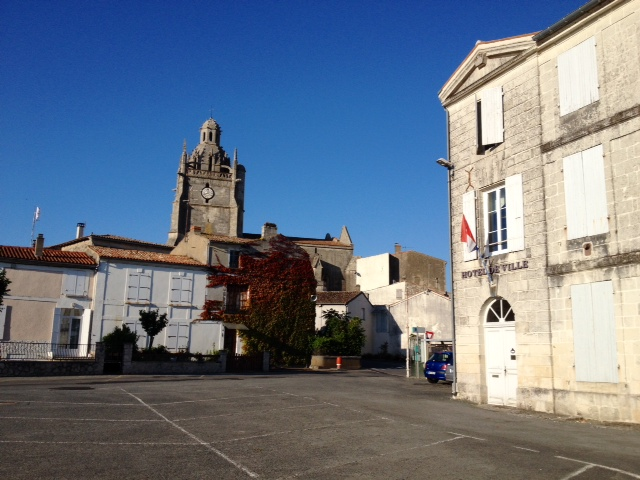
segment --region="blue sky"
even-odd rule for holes
[[[166,243],[177,172],[184,139],[190,152],[197,144],[199,128],[211,113],[223,130],[221,145],[231,154],[236,147],[247,170],[245,231],[256,234],[265,222],[275,222],[284,235],[314,237],[339,236],[343,224],[349,228],[357,255],[368,256],[393,251],[394,244],[449,260],[446,172],[434,162],[447,154],[445,116],[436,94],[478,40],[492,40],[543,30],[583,4],[585,0],[491,1],[379,0],[273,1],[50,1],[4,0],[0,5],[0,245],[29,245],[34,208],[42,209],[35,233],[44,233],[47,246],[74,238],[76,222],[86,222],[86,233],[111,234],[160,243]]]

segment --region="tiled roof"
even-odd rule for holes
[[[200,233],[200,235],[206,238],[211,241],[222,243],[239,244],[255,244],[257,239],[247,238],[233,237],[229,236],[219,235]]]
[[[337,240],[307,239],[300,239],[288,237],[291,241],[299,245],[315,245],[331,247],[348,248],[353,248],[353,245],[346,244],[342,243]]]
[[[43,249],[43,253],[41,257],[36,257],[34,247],[28,247],[0,246],[0,260],[5,261],[14,261],[19,262],[23,261],[43,263],[51,263],[71,265],[92,266],[96,266],[96,261],[84,252],[65,251],[49,249]]]
[[[169,249],[173,247],[164,244],[160,244],[156,243],[133,239],[109,234],[103,235],[96,235],[92,234],[89,236],[81,237],[59,244],[52,246],[52,248],[59,248],[71,245],[82,242],[87,240],[91,237],[98,239],[110,240],[136,244],[141,245],[147,245],[157,247],[163,247]]]
[[[93,251],[102,258],[107,259],[115,259],[155,263],[159,263],[196,266],[205,267],[206,265],[186,256],[166,254],[139,250],[130,250],[104,247],[92,246],[88,249]]]
[[[320,304],[324,305],[328,304],[345,305],[362,293],[359,291],[352,292],[340,291],[331,291],[329,292],[319,292],[315,295],[317,296],[316,304]]]

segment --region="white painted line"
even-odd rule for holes
[[[260,395],[242,396],[228,397],[216,398],[212,398],[193,400],[166,402],[154,403],[148,405],[164,405],[183,404],[194,403],[213,402],[217,402],[223,400],[228,400],[248,398],[252,399],[258,397],[272,397],[286,395],[288,394],[284,393],[280,393],[278,394],[270,394]]]
[[[235,461],[208,443],[205,442],[195,435],[191,433],[166,417],[150,405],[146,404],[143,400],[123,389],[121,390],[134,398],[143,405],[162,418],[168,423],[216,454],[237,468],[253,478],[257,478],[258,475],[242,465],[238,462]]]
[[[11,400],[12,403],[40,404],[63,405],[87,405],[110,406],[140,406],[139,404],[133,403],[112,403],[90,402],[62,402],[48,401],[26,400]],[[7,399],[2,401],[8,401]]]
[[[568,480],[577,476],[594,467],[594,465],[585,465],[585,466],[572,473],[567,476],[564,477],[560,480]]]
[[[469,438],[480,441],[486,441],[486,439],[475,437],[458,433],[454,432],[446,432],[448,433],[462,437]]]
[[[263,410],[247,412],[243,411],[213,415],[203,416],[188,418],[184,418],[174,419],[173,421],[177,422],[199,420],[207,418],[212,418],[228,416],[240,415],[244,417],[251,415],[260,414],[274,411],[278,411],[296,409],[316,407],[321,407],[325,405],[323,402],[318,404],[311,404],[298,406],[284,407]]]
[[[141,446],[188,446],[192,447],[198,445],[198,443],[178,442],[115,442],[69,441],[47,441],[25,440],[0,440],[0,444],[59,444],[82,445],[100,445],[119,446],[117,445],[126,446],[132,445]]]
[[[32,420],[55,421],[61,421],[70,422],[76,421],[81,422],[85,421],[96,422],[161,422],[161,420],[150,419],[146,420],[142,419],[135,419],[131,420],[127,419],[112,419],[90,418],[70,418],[58,417],[60,418],[52,417],[35,417],[13,416],[0,416],[0,419],[11,419]]]
[[[590,467],[597,467],[623,474],[633,478],[640,479],[640,475],[629,472],[619,469],[599,464],[592,463],[570,458],[561,456],[556,456],[556,458],[575,462],[584,464]],[[573,475],[564,478],[572,478]]]
[[[536,453],[540,453],[540,451],[523,447],[514,446],[512,447],[518,449],[532,452]]]

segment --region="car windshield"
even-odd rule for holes
[[[447,363],[451,363],[451,354],[447,352],[437,352],[439,353],[435,353],[430,357],[428,361],[437,362]]]

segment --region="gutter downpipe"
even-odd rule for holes
[[[451,215],[452,213],[452,199],[451,186],[455,166],[447,170],[448,178],[448,194],[449,198],[448,207],[450,233],[449,237],[450,241],[450,262],[451,290],[451,310],[452,332],[452,346],[454,373],[452,387],[452,396],[455,397],[458,395],[457,382],[457,370],[456,337],[455,310],[454,292],[453,259],[453,220]],[[450,132],[449,113],[447,108],[445,107],[447,130],[447,159],[451,162],[450,153]]]

